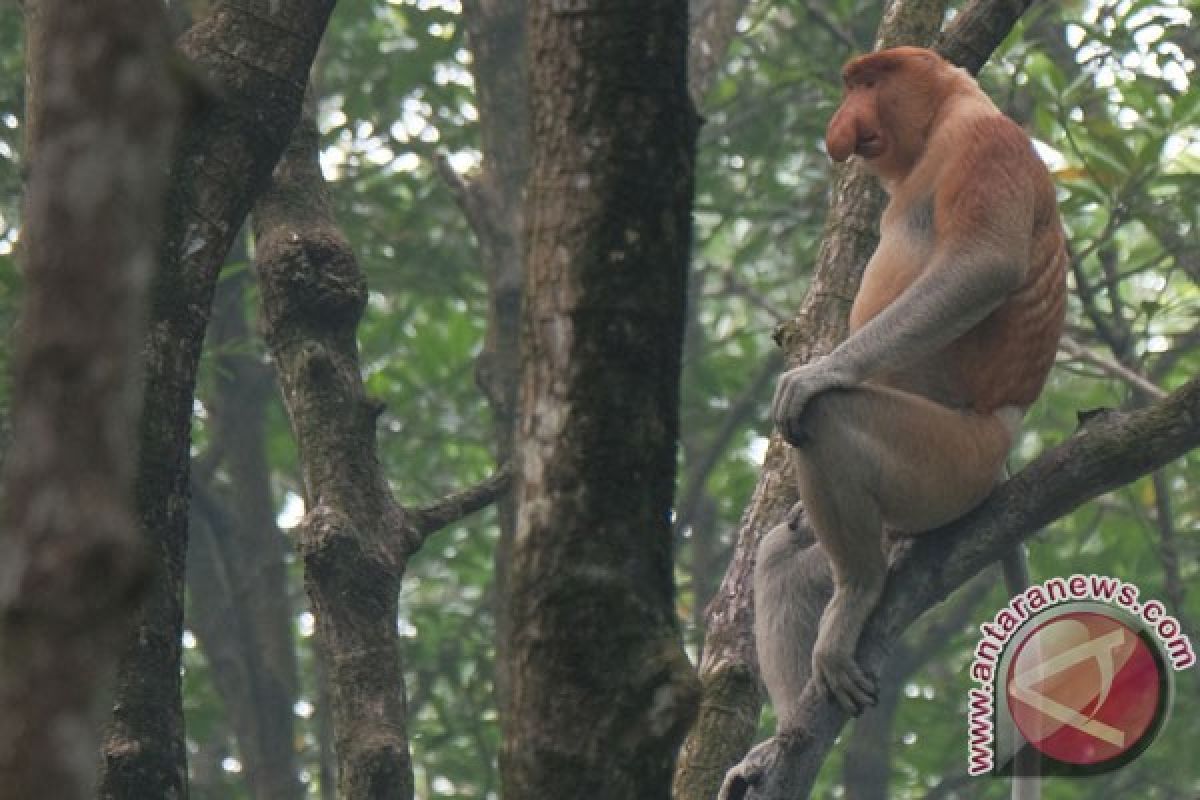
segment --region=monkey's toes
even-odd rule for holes
[[[817,682],[817,686],[829,694],[842,709],[852,716],[857,717],[865,708],[877,704],[877,685],[875,679],[860,667],[851,655],[836,653],[818,653],[814,658],[814,668],[813,679]]]

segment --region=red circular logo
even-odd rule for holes
[[[1159,660],[1142,636],[1123,622],[1100,612],[1080,611],[1065,613],[1039,626],[1021,643],[1008,668],[1006,690],[1013,721],[1027,741],[1046,756],[1066,764],[1096,766],[1140,750],[1156,732],[1166,694]]]

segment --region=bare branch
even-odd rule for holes
[[[411,511],[412,521],[423,540],[445,527],[489,506],[510,489],[513,475],[512,463],[506,463],[486,479],[475,485],[446,496],[431,505]]]
[[[695,106],[700,109],[703,100],[714,81],[720,65],[724,63],[727,51],[737,31],[737,23],[750,0],[711,0],[692,18],[691,25],[688,71],[689,93]]]
[[[1161,400],[1167,397],[1167,392],[1140,374],[1112,360],[1091,351],[1069,336],[1064,335],[1060,341],[1060,349],[1070,355],[1092,365],[1097,367],[1107,374],[1125,382],[1154,399]]]
[[[438,173],[449,190],[456,204],[463,213],[474,233],[481,237],[487,234],[488,210],[477,182],[466,178],[454,169],[445,153],[438,153],[435,163]]]
[[[859,50],[860,46],[851,32],[836,19],[827,8],[827,4],[813,0],[806,0],[804,5],[807,12],[814,20],[828,31],[850,51],[855,52]]]

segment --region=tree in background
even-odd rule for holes
[[[141,525],[154,553],[155,572],[135,630],[122,654],[112,717],[106,733],[100,793],[105,797],[184,796],[187,782],[180,672],[184,581],[190,496],[190,437],[197,370],[219,272],[254,198],[263,188],[299,116],[306,79],[334,2],[262,2],[218,4],[180,37],[176,44],[199,93],[172,159],[157,266],[151,286],[148,330],[143,349],[145,376],[144,402],[138,436],[137,508]]]
[[[27,283],[17,343],[11,404],[13,439],[6,457],[0,543],[0,796],[37,797],[48,791],[66,800],[93,796],[102,720],[110,699],[119,646],[128,636],[147,582],[147,547],[139,535],[133,503],[136,417],[140,406],[138,349],[166,184],[164,168],[178,120],[179,93],[167,70],[169,47],[165,15],[154,0],[112,0],[83,4],[48,0],[27,4],[30,51],[26,125],[30,167],[25,209],[23,268]]]

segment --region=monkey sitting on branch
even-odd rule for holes
[[[845,97],[829,124],[825,142],[831,158],[839,163],[856,154],[882,183],[890,199],[882,217],[879,244],[868,264],[850,314],[848,339],[829,354],[783,374],[771,408],[774,424],[793,449],[801,500],[816,540],[831,562],[835,592],[821,618],[811,656],[811,679],[854,716],[877,699],[877,679],[861,668],[854,655],[864,624],[881,597],[887,569],[883,531],[916,534],[951,522],[979,504],[1003,477],[1005,461],[1026,410],[1038,395],[1054,359],[1064,318],[1067,251],[1050,176],[1021,128],[999,111],[970,75],[929,50],[902,46],[857,58],[843,68]],[[787,524],[766,534],[758,552],[755,579],[756,644],[762,675],[783,732],[796,726],[806,670],[798,667],[802,638],[793,606],[804,590],[795,555],[803,547]]]

